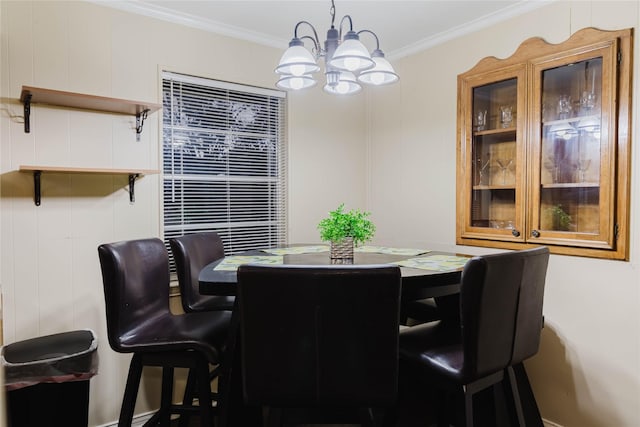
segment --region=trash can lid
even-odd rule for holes
[[[38,337],[9,344],[2,347],[1,357],[5,372],[5,382],[8,390],[22,387],[42,382],[63,382],[87,379],[96,374],[98,362],[97,355],[97,338],[92,330],[84,329]]]

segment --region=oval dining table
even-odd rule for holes
[[[402,300],[415,300],[452,295],[459,293],[459,284],[462,271],[462,267],[450,270],[440,271],[423,269],[401,266],[402,284]],[[331,265],[348,263],[358,265],[387,264],[418,257],[425,257],[435,255],[448,255],[462,257],[471,257],[467,255],[432,251],[419,255],[403,255],[383,253],[363,252],[355,252],[353,261],[330,260],[328,249],[326,252],[287,254],[283,255],[283,265]],[[199,275],[199,287],[200,293],[208,295],[221,295],[232,296],[236,295],[237,275],[235,270],[216,270],[216,267],[225,260],[222,258],[211,263],[202,269]],[[252,256],[269,255],[263,251],[256,250],[243,252],[237,255]]]

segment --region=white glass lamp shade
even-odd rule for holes
[[[324,89],[327,93],[339,95],[347,95],[354,94],[359,92],[363,89],[360,84],[358,84],[354,74],[350,72],[344,71],[340,73],[340,77],[336,85],[325,84]]]
[[[312,76],[308,75],[297,76],[293,75],[285,75],[280,78],[276,84],[276,86],[280,88],[288,91],[293,90],[299,90],[308,88],[312,87],[316,85],[316,80]]]
[[[372,68],[375,64],[366,48],[359,40],[357,35],[351,36],[347,34],[344,40],[335,51],[329,63],[332,66],[341,70],[346,70],[352,72],[356,72],[371,68]]]
[[[390,63],[382,56],[374,56],[372,58],[375,63],[375,67],[361,72],[358,78],[359,81],[367,84],[376,85],[381,85],[390,84],[398,81],[399,77],[395,72]]]
[[[301,76],[315,72],[317,72],[320,68],[312,54],[302,45],[292,45],[283,54],[278,65],[275,70],[276,73],[281,74],[297,76]]]

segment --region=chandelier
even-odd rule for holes
[[[355,94],[362,90],[361,83],[377,86],[396,82],[399,78],[390,63],[385,59],[384,53],[380,50],[378,36],[369,30],[354,31],[351,16],[345,15],[341,20],[339,29],[335,29],[335,5],[333,0],[330,7],[331,21],[331,27],[327,32],[327,36],[323,47],[320,43],[316,30],[312,24],[307,21],[301,21],[296,24],[293,38],[290,42],[288,48],[282,56],[275,72],[281,76],[275,86],[285,90],[299,90],[315,86],[317,82],[312,75],[320,70],[317,59],[324,58],[325,66],[325,91],[332,94]],[[376,47],[371,54],[359,39],[360,34],[369,34],[375,38]],[[310,28],[313,35],[299,36],[298,30],[303,24]],[[313,46],[310,52],[302,43],[305,39],[310,40]],[[344,22],[348,21],[349,29],[343,37],[342,29]]]

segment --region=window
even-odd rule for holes
[[[278,91],[172,73],[163,72],[163,167],[164,239],[167,246],[169,238],[204,231],[217,231],[225,243],[225,253],[230,254],[245,250],[278,246],[286,243],[286,220],[285,215],[286,193],[285,110],[284,94]],[[171,270],[176,268],[171,258]]]

